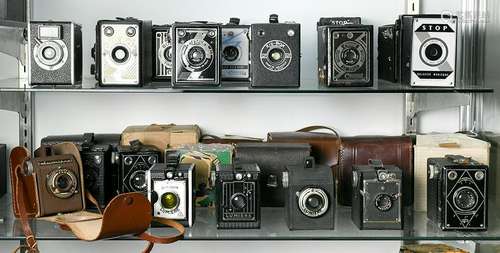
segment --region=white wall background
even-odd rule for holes
[[[205,94],[58,94],[36,93],[36,142],[48,134],[66,134],[88,132],[121,132],[127,125],[157,123],[198,124],[207,132],[218,134],[224,133],[264,137],[268,131],[297,129],[307,125],[318,124],[336,127],[342,135],[362,135],[373,134],[400,135],[403,130],[402,112],[403,98],[401,94],[335,94],[313,95]],[[78,1],[56,0],[34,0],[34,19],[72,20],[83,25],[84,41],[84,72],[89,78],[90,48],[95,39],[95,24],[98,19],[107,19],[119,16],[132,16],[152,20],[156,24],[169,23],[174,21],[205,20],[225,22],[232,16],[240,17],[243,23],[267,22],[269,13],[279,13],[281,21],[292,20],[302,24],[302,79],[312,79],[316,72],[316,33],[315,24],[318,18],[324,16],[364,16],[364,23],[377,26],[394,22],[396,16],[404,11],[404,0],[373,1],[369,0],[321,0],[311,1],[263,0],[243,1],[215,0],[207,1],[185,0],[164,1],[158,0],[141,1],[137,0],[94,0]],[[181,242],[171,246],[161,247],[162,251],[181,252],[215,251],[220,252],[294,252],[330,252],[385,252],[398,252],[399,242]],[[138,252],[144,245],[140,242],[104,242],[93,244],[77,242],[41,242],[43,252],[63,253],[71,246],[72,252]],[[454,132],[458,129],[457,110],[448,109],[426,114],[419,126],[422,131]],[[0,112],[0,141],[13,145],[18,144],[17,118],[15,114]],[[460,1],[448,0],[444,1],[423,1],[423,13],[440,13],[444,10],[460,10]],[[0,241],[0,252],[7,252],[12,248],[12,244]],[[0,66],[11,65],[0,58]]]

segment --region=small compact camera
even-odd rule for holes
[[[172,65],[173,53],[172,46],[171,25],[164,25],[158,26],[154,25],[153,28],[153,37],[154,63],[153,61],[154,66],[153,81],[170,81],[172,76]]]
[[[151,21],[144,21],[133,18],[120,18],[116,20],[99,20],[96,27],[96,45],[92,52],[96,65],[91,68],[91,72],[94,72],[100,86],[104,87],[115,86],[129,86],[136,87],[148,84],[151,80],[152,58],[152,25]]]
[[[231,18],[229,23],[222,26],[222,32],[223,36],[222,41],[222,79],[228,81],[250,81],[250,25],[240,25],[240,19],[236,18]]]
[[[80,25],[70,22],[40,21],[31,21],[29,27],[30,63],[30,84],[35,85],[74,85],[81,84],[82,80],[82,68],[83,64],[82,51],[82,31]]]
[[[427,164],[428,173],[427,182],[427,215],[430,220],[435,223],[443,230],[481,231],[487,230],[488,222],[488,167],[478,162],[466,157],[454,155],[448,155],[444,158],[429,158]]]
[[[113,156],[113,162],[118,165],[118,192],[122,193],[133,192],[140,192],[146,194],[148,189],[148,182],[146,178],[146,172],[155,164],[161,162],[161,152],[153,146],[146,146],[137,141],[133,141],[130,146],[118,146],[117,152]]]
[[[353,189],[352,198],[352,219],[355,225],[360,229],[391,230],[401,230],[403,225],[402,204],[402,170],[395,166],[384,166],[380,160],[370,160],[368,165],[355,165],[353,169],[353,180],[352,185]]]
[[[222,43],[221,28],[220,24],[204,22],[197,22],[179,23],[174,24],[172,28],[173,50],[173,54],[174,58],[173,62],[172,83],[173,87],[192,86],[196,87],[205,86],[219,86],[221,81],[221,59],[220,48]]]
[[[373,86],[373,26],[369,25],[355,24],[356,18],[347,18],[343,23],[340,18],[333,23],[339,23],[343,25],[326,25],[318,21],[318,53],[319,79],[320,83],[333,87],[338,86]]]
[[[315,164],[313,157],[308,157],[302,165],[287,166],[287,170],[283,174],[283,186],[286,190],[285,205],[287,224],[290,230],[321,230],[334,229],[335,209],[336,202],[334,188],[334,181],[332,171],[329,167]]]
[[[257,24],[252,24],[251,29],[251,47],[252,79],[252,87],[300,87],[300,62],[301,54],[300,50],[301,34],[300,24],[292,23],[279,23],[278,15],[270,15],[269,23]]]
[[[217,209],[217,229],[256,229],[260,228],[261,217],[260,202],[260,193],[259,184],[260,170],[257,164],[239,164],[235,165],[228,165],[220,166],[215,173],[216,183]]]
[[[41,148],[41,152],[45,152],[45,154],[41,154],[30,162],[26,163],[27,167],[24,171],[35,176],[36,192],[36,197],[38,210],[37,217],[42,217],[56,214],[85,210],[85,196],[83,187],[83,173],[76,159],[73,155],[52,155],[51,147],[47,146]]]
[[[147,172],[148,183],[148,197],[151,202],[153,210],[153,216],[158,217],[175,220],[186,226],[192,227],[195,218],[194,191],[194,182],[195,164],[179,164],[180,153],[176,151],[171,151],[166,153],[166,163],[156,164]]]

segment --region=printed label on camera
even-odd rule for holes
[[[451,71],[414,71],[415,74],[421,79],[445,79],[449,77],[453,72]]]

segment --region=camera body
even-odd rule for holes
[[[335,201],[334,181],[332,171],[330,167],[321,165],[315,165],[314,158],[309,157],[300,165],[287,166],[287,170],[283,174],[283,185],[285,189],[285,207],[287,224],[290,230],[323,230],[334,229],[335,211],[336,199]]]
[[[429,158],[427,165],[428,170],[427,187],[427,215],[430,220],[435,223],[443,230],[481,231],[487,230],[488,216],[488,167],[473,160],[462,156],[448,155],[444,158]]]
[[[260,228],[261,219],[260,200],[260,191],[259,184],[260,170],[257,164],[239,164],[235,165],[224,165],[219,167],[216,172],[217,217],[217,229],[256,229]]]
[[[318,52],[319,80],[321,84],[327,85],[332,87],[341,86],[373,86],[373,26],[369,25],[355,24],[350,24],[354,20],[348,19],[342,22],[338,19],[336,23],[341,23],[345,25],[322,25],[319,21],[318,32]]]
[[[118,190],[120,193],[135,192],[139,192],[147,194],[148,186],[148,182],[146,178],[146,172],[155,164],[161,162],[161,152],[155,148],[151,146],[142,145],[137,143],[133,143],[132,146],[118,146],[117,152],[114,155],[113,162],[118,165]]]
[[[380,26],[378,30],[378,75],[380,79],[395,83],[399,81],[399,74],[401,61],[400,56],[400,32],[395,24]]]
[[[194,199],[195,195],[194,188],[194,182],[195,164],[179,164],[180,152],[172,152],[166,154],[166,163],[156,164],[147,172],[148,184],[148,198],[151,202],[153,211],[153,216],[174,220],[186,226],[190,227],[194,224],[195,214],[195,210]]]
[[[29,35],[30,57],[29,61],[30,67],[30,84],[35,85],[74,85],[81,84],[82,80],[82,69],[83,65],[82,50],[82,33],[81,26],[75,23],[71,22],[41,21],[30,21]]]
[[[153,46],[154,54],[153,63],[154,67],[153,78],[154,81],[170,81],[172,76],[172,65],[173,51],[172,46],[171,25],[164,25],[158,26],[154,25],[152,34],[153,36]]]
[[[33,173],[35,177],[36,191],[36,198],[38,202],[38,210],[37,217],[42,217],[56,214],[85,210],[85,196],[83,186],[83,173],[77,161],[73,155],[55,155],[35,158],[31,162],[32,167],[27,170]]]
[[[250,81],[250,25],[239,25],[239,18],[231,18],[229,23],[222,26],[222,80],[227,81]]]
[[[402,229],[403,223],[403,217],[402,210],[403,206],[402,197],[402,172],[400,168],[390,165],[385,167],[381,161],[370,160],[370,165],[355,165],[353,169],[353,180],[352,185],[353,189],[352,198],[352,219],[354,223],[359,229],[391,230],[398,230]]]
[[[222,43],[221,28],[219,24],[204,22],[194,22],[182,23],[176,22],[172,28],[173,50],[173,61],[172,84],[175,87],[181,87],[185,86],[190,87],[219,86],[221,82],[221,59],[220,48]]]
[[[270,15],[270,23],[252,24],[251,29],[251,41],[252,87],[262,87],[266,88],[277,87],[300,87],[300,65],[301,51],[300,53],[301,33],[300,24],[292,23],[279,23],[278,15]]]
[[[96,62],[96,66],[92,68],[95,72],[96,78],[101,87],[125,86],[138,87],[147,84],[151,81],[152,58],[152,22],[139,20],[134,18],[120,18],[116,20],[99,20],[96,27],[96,44],[93,53]]]

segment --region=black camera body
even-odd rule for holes
[[[300,24],[294,23],[279,23],[277,15],[270,15],[270,23],[252,24],[251,29],[251,50],[252,76],[252,87],[261,87],[265,88],[278,87],[299,87],[300,83],[301,33]]]
[[[172,44],[171,25],[154,25],[152,34],[153,48],[153,81],[170,81],[172,76],[172,65],[173,53]]]
[[[95,75],[100,87],[138,87],[149,84],[152,78],[152,41],[152,22],[140,20],[133,18],[118,18],[115,20],[101,20],[97,22],[96,29],[96,43],[92,51],[92,55],[95,60],[96,65],[91,67],[91,70]]]
[[[427,186],[427,215],[430,220],[436,224],[443,230],[482,231],[487,230],[488,222],[488,167],[473,160],[462,156],[448,155],[444,158],[429,158],[427,164],[428,171]]]
[[[260,200],[260,191],[259,184],[260,170],[257,164],[239,164],[235,165],[230,165],[220,166],[215,173],[216,180],[217,212],[217,229],[256,229],[260,228],[261,219]]]
[[[401,230],[403,225],[402,182],[402,173],[401,169],[395,166],[385,166],[379,161],[370,161],[370,165],[356,165],[353,169],[353,190],[352,199],[353,201],[351,214],[353,222],[359,229],[390,230]]]
[[[346,17],[344,21],[340,18],[327,23],[339,23],[343,25],[325,25],[325,20],[318,21],[318,73],[320,83],[331,87],[346,86],[350,87],[357,86],[373,86],[373,26],[357,23],[358,19]]]
[[[112,153],[120,141],[120,134],[100,134],[86,133],[82,135],[48,136],[41,140],[41,145],[53,145],[64,142],[72,142],[79,148],[82,161],[84,181],[85,188],[97,201],[101,208],[104,208],[107,204],[116,194],[117,167],[112,164]],[[94,206],[88,203],[87,206],[90,207]]]
[[[400,61],[400,32],[395,24],[380,26],[378,30],[378,75],[379,79],[380,79],[395,83],[399,81]]]
[[[240,20],[237,18],[231,18],[229,23],[222,26],[222,81],[250,81],[250,25],[240,25]]]
[[[334,180],[331,168],[321,165],[315,165],[314,158],[309,157],[300,165],[287,166],[287,170],[283,174],[283,185],[285,189],[285,207],[287,224],[290,230],[333,230],[335,222],[335,205],[336,207]]]
[[[7,193],[7,173],[8,169],[7,156],[7,152],[6,145],[4,144],[0,144],[0,198]]]
[[[30,61],[29,59],[30,69],[30,84],[35,85],[77,85],[82,83],[82,69],[83,65],[82,50],[82,31],[80,25],[72,22],[40,21],[31,21],[29,25]]]
[[[220,24],[204,22],[189,22],[185,23],[177,22],[172,27],[173,53],[173,61],[172,86],[177,87],[192,87],[215,86],[219,86],[221,82],[221,55],[220,50],[222,42],[221,28]]]
[[[195,164],[179,164],[180,153],[175,151],[166,154],[166,163],[157,163],[147,172],[148,188],[148,198],[151,202],[153,211],[153,216],[177,221],[185,226],[192,227],[195,217],[195,206],[194,202],[195,196],[195,180]],[[158,224],[153,224],[156,226],[162,226]]]
[[[113,162],[118,165],[118,190],[120,193],[135,192],[140,192],[146,194],[147,196],[148,184],[146,172],[156,163],[161,163],[161,153],[159,150],[152,146],[143,145],[138,142],[132,142],[130,146],[119,146],[113,157]]]

